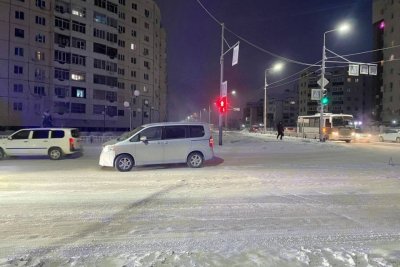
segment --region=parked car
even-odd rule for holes
[[[35,128],[33,129],[23,129],[16,132],[4,139],[0,139],[0,160],[6,156],[33,156],[48,155],[51,160],[60,160],[64,155],[77,153],[81,151],[80,134],[78,129],[72,128]]]
[[[383,133],[379,134],[379,141],[383,142],[388,141],[394,141],[398,143],[400,143],[400,129],[386,129]]]
[[[185,163],[190,167],[195,168],[201,167],[205,161],[213,158],[214,154],[213,149],[214,143],[209,124],[205,123],[154,123],[141,126],[133,130],[122,135],[118,138],[110,141],[103,144],[103,148],[100,156],[99,163],[100,166],[113,167],[122,172],[130,171],[133,166],[156,164]]]
[[[261,132],[262,131],[262,127],[261,129],[259,125],[252,125],[249,130],[249,132],[256,132],[254,133]]]
[[[370,142],[372,137],[372,135],[364,130],[359,128],[357,128],[352,136],[353,142]]]

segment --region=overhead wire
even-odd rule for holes
[[[306,66],[314,66],[314,64],[311,64],[295,60],[285,57],[282,56],[267,50],[253,43],[241,36],[237,34],[236,33],[225,26],[225,29],[239,39],[251,46],[252,46],[257,49],[272,56],[280,59],[284,61]],[[202,4],[200,0],[196,0],[197,2],[205,11],[212,19],[220,25],[222,25],[222,23]]]
[[[307,66],[307,67],[291,75],[279,80],[269,84],[267,88],[272,89],[276,88],[301,80],[302,76],[284,83],[280,84],[279,83],[284,81],[298,74],[303,72],[312,67],[320,67],[322,66],[317,64],[323,60],[321,60],[313,64],[311,64],[291,59],[277,54],[267,50],[255,44],[243,37],[239,35],[232,30],[225,26],[224,26],[226,30],[236,37],[242,41],[255,48],[269,55],[280,59],[284,61],[300,65]],[[354,53],[344,55],[340,55],[343,57],[348,57],[370,53],[391,49],[395,48],[400,47],[400,45],[397,45],[389,47]],[[204,6],[200,0],[196,0],[197,2],[203,9],[217,24],[222,25],[222,23]],[[374,62],[370,63],[380,63],[400,60],[400,59],[394,59],[390,60],[385,60]],[[326,59],[338,58],[339,56],[334,56],[333,57],[329,57]],[[258,94],[263,87],[254,92]],[[309,76],[312,72],[310,73],[303,77]],[[338,65],[334,67],[339,67]],[[329,66],[325,68],[330,68]]]

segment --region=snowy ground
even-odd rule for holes
[[[215,148],[217,158],[201,169],[190,169],[183,165],[140,167],[128,173],[120,173],[108,168],[101,168],[97,165],[100,146],[87,146],[83,157],[54,161],[41,158],[8,159],[0,162],[0,266],[238,266],[400,266],[400,145],[395,143],[349,144],[287,138],[279,142],[274,136],[240,133],[229,133],[224,136],[224,146]]]

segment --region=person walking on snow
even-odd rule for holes
[[[284,135],[284,128],[282,122],[280,121],[277,126],[277,132],[278,130],[277,138],[278,140],[279,136],[281,141]]]

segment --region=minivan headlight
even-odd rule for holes
[[[114,151],[115,147],[114,145],[106,145],[105,147],[104,145],[103,151],[106,152]]]

